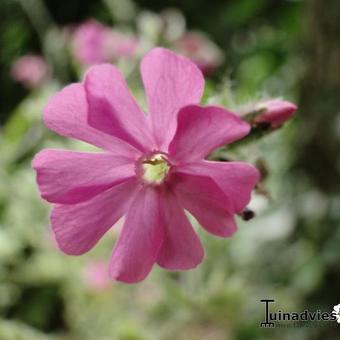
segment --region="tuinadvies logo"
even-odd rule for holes
[[[301,312],[287,312],[280,310],[274,312],[270,310],[270,306],[275,303],[275,299],[262,299],[261,302],[264,303],[264,320],[260,322],[260,327],[267,328],[281,327],[287,322],[303,325],[303,323],[307,324],[311,322],[326,322],[337,321],[337,323],[340,323],[340,304],[334,306],[332,312],[318,310],[316,311],[311,311],[306,309]]]

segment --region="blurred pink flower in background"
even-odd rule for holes
[[[186,56],[192,60],[201,70],[206,76],[214,72],[216,68],[222,64],[224,57],[222,52],[216,44],[203,34],[199,32],[189,32],[182,35],[175,43],[175,49],[180,53]]]
[[[67,86],[50,100],[44,111],[44,121],[50,129],[62,135],[82,140],[102,148],[106,152],[92,153],[49,149],[43,150],[36,155],[32,164],[37,173],[37,181],[42,197],[55,205],[51,214],[52,229],[60,249],[69,255],[80,255],[90,250],[99,240],[121,217],[125,216],[124,224],[112,255],[110,266],[110,277],[123,282],[132,283],[144,280],[155,264],[170,270],[185,270],[196,267],[203,259],[204,251],[201,242],[186,216],[184,209],[189,211],[207,231],[216,236],[229,237],[237,230],[235,215],[242,211],[250,200],[251,192],[260,176],[256,168],[244,162],[217,162],[204,160],[214,149],[242,138],[250,132],[250,125],[223,107],[199,105],[204,89],[204,77],[195,64],[188,59],[163,48],[154,48],[143,58],[140,69],[148,104],[149,117],[145,115],[133,98],[120,71],[112,65],[106,64],[90,67],[83,82]]]
[[[284,100],[278,99],[273,99],[265,101],[256,104],[256,110],[263,110],[263,112],[255,118],[254,123],[268,123],[274,128],[278,128],[294,115],[295,111],[297,110],[297,106],[290,102]]]
[[[74,31],[72,35],[72,40],[74,56],[81,64],[86,65],[91,65],[106,62],[106,57],[104,51],[105,40],[108,32],[109,28],[93,20],[89,20],[78,26]]]
[[[27,88],[31,89],[35,88],[39,86],[47,79],[49,71],[48,66],[45,61],[41,56],[30,54],[28,54],[16,60],[12,66],[11,71],[12,78],[16,81],[20,83]]]
[[[108,264],[103,261],[92,261],[87,264],[84,269],[84,279],[87,286],[90,290],[97,291],[102,291],[108,289],[111,285],[112,287],[112,282],[109,276],[108,268]]]
[[[123,57],[129,57],[135,55],[138,45],[138,41],[136,37],[116,30],[112,30],[109,26],[106,26],[94,20],[89,20],[80,25],[73,31],[71,39],[74,56],[83,66],[89,66],[106,62],[111,62]]]
[[[115,30],[111,30],[107,35],[107,38],[105,48],[105,52],[108,57],[114,60],[124,57],[130,57],[134,56],[136,52],[139,45],[138,39],[132,35]]]

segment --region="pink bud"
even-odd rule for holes
[[[275,128],[279,127],[289,119],[291,118],[297,109],[296,105],[290,102],[278,99],[271,99],[273,100],[264,101],[257,104],[256,109],[259,110],[263,110],[265,111],[255,118],[255,123],[268,123]]]

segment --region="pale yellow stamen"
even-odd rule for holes
[[[142,176],[145,181],[150,183],[159,184],[163,182],[170,168],[170,166],[164,155],[160,154],[156,154],[149,159],[148,159],[142,162],[143,170],[143,176]]]

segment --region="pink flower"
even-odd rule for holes
[[[94,261],[89,263],[88,263],[86,267],[85,266],[84,277],[85,281],[89,289],[93,290],[94,291],[102,291],[110,287],[111,285],[111,280],[109,276],[107,265],[105,262],[101,261]]]
[[[176,43],[177,50],[182,54],[190,58],[200,68],[203,73],[207,75],[213,73],[216,68],[220,66],[223,60],[223,55],[220,49],[210,40],[204,35],[200,33],[194,32],[190,32],[183,35]]]
[[[204,86],[204,80],[200,71],[191,61],[163,48],[154,48],[143,58],[141,65],[141,73],[148,103],[149,116],[145,116],[130,93],[122,75],[114,66],[106,64],[92,67],[88,71],[83,82],[68,86],[54,96],[45,108],[44,117],[45,124],[57,133],[93,144],[107,151],[100,153],[90,153],[48,149],[36,154],[32,164],[37,173],[37,180],[42,197],[54,205],[51,216],[52,229],[61,250],[68,254],[79,255],[89,251],[99,240],[121,217],[125,215],[125,222],[112,255],[109,272],[112,278],[129,283],[141,281],[147,276],[155,263],[170,270],[183,270],[195,267],[202,261],[204,252],[201,243],[184,213],[184,209],[190,212],[208,232],[221,237],[229,237],[236,231],[235,214],[241,211],[249,201],[251,192],[259,177],[258,172],[254,167],[243,162],[216,162],[203,159],[216,148],[248,135],[251,126],[223,107],[199,105]]]
[[[11,70],[11,74],[14,80],[21,83],[26,87],[30,89],[40,86],[48,76],[48,67],[46,63],[42,57],[37,55],[28,54],[16,60],[13,65]]]
[[[105,55],[104,48],[105,41],[108,28],[94,20],[90,20],[77,27],[73,34],[72,38],[73,44],[74,54],[76,58],[81,64],[86,65],[92,65],[102,63],[106,61]]]
[[[284,123],[291,118],[297,109],[296,105],[290,102],[278,99],[271,99],[273,100],[264,101],[256,105],[256,110],[264,110],[261,114],[255,118],[255,123],[268,123],[274,128],[280,127]]]
[[[121,57],[126,57],[133,56],[136,51],[138,44],[138,42],[136,38],[118,31],[112,30],[107,26],[105,26],[94,20],[90,20],[80,25],[73,33],[72,38],[73,49],[75,57],[82,65],[87,66],[98,64],[115,60]]]

